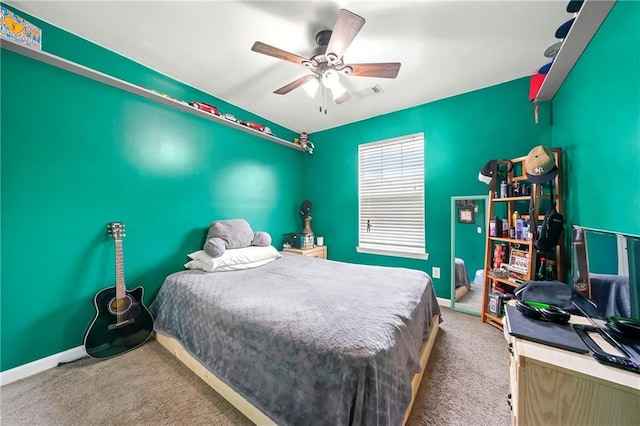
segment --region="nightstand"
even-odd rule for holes
[[[309,257],[314,257],[323,259],[327,259],[327,246],[318,246],[313,248],[305,250],[301,249],[289,248],[284,248],[283,251]]]

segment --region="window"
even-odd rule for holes
[[[424,133],[359,145],[359,239],[358,252],[390,255],[426,259],[424,225]]]

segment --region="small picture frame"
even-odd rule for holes
[[[456,205],[462,207],[471,207],[471,208],[475,207],[475,200],[464,199],[462,200],[456,200]]]
[[[475,222],[474,213],[474,209],[473,208],[463,207],[459,207],[458,210],[458,223],[474,224]]]

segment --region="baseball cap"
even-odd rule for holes
[[[577,13],[580,9],[581,8],[584,1],[585,0],[570,0],[568,4],[566,9],[568,13]]]
[[[493,177],[497,169],[497,160],[494,159],[489,161],[483,166],[478,175],[478,180],[487,184],[490,185],[493,179]]]
[[[571,27],[575,20],[575,17],[574,17],[564,23],[556,30],[555,37],[558,39],[565,39]]]
[[[540,68],[538,72],[540,74],[547,75],[554,61],[551,61]]]
[[[487,184],[487,185],[491,185],[492,182],[495,175],[498,171],[499,163],[498,165],[498,160],[494,159],[490,160],[483,166],[478,175],[478,180]],[[507,164],[507,173],[511,171],[513,166],[510,160],[500,160],[501,162],[500,164]]]
[[[540,145],[535,147],[530,151],[525,160],[525,167],[528,180],[533,183],[545,183],[554,179],[558,173],[558,169],[555,163],[555,159],[554,154],[551,148]]]
[[[564,41],[560,41],[555,43],[547,48],[544,53],[544,56],[550,58],[555,58],[557,55]]]

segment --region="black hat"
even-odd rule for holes
[[[492,181],[497,168],[497,160],[490,160],[483,166],[478,175],[478,180],[487,184],[490,185]]]
[[[575,20],[575,17],[574,17],[564,23],[556,30],[555,37],[559,39],[565,39],[571,27]]]
[[[498,160],[493,159],[489,161],[483,166],[478,175],[478,180],[487,184],[487,185],[491,185],[492,181],[498,170]],[[507,174],[512,168],[512,163],[508,160],[499,160],[503,162],[507,162],[508,166]]]
[[[568,13],[577,13],[580,9],[581,8],[584,1],[585,0],[570,0],[568,4],[566,9]]]

